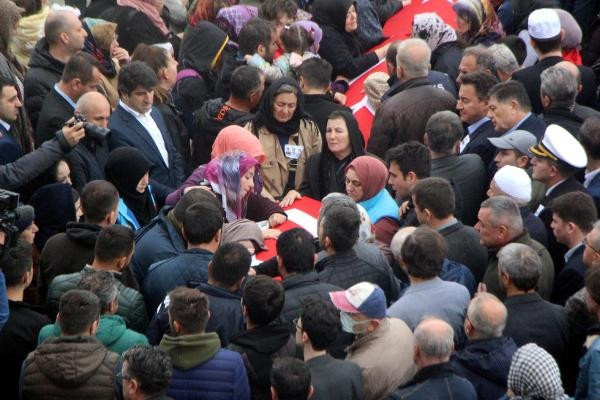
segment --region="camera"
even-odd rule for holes
[[[6,235],[5,242],[3,248],[10,248],[15,242],[18,237],[18,228],[16,224],[18,220],[18,215],[16,211],[19,201],[19,194],[5,190],[0,189],[0,231],[3,231]]]
[[[82,114],[77,112],[74,115],[74,121],[68,126],[72,126],[82,121],[86,136],[93,140],[100,143],[105,139],[106,139],[111,130],[98,126],[87,121],[86,117]]]

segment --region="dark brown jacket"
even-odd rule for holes
[[[108,351],[101,342],[92,336],[65,336],[48,339],[35,350],[29,354],[23,365],[23,372],[21,384],[21,394],[23,400],[36,399],[83,399],[90,400],[114,398],[115,366],[119,357],[116,353]]]

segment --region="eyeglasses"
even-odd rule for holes
[[[600,255],[600,251],[593,247],[589,242],[587,238],[584,238],[582,242],[583,244],[591,249],[596,253],[599,255]]]
[[[300,320],[299,316],[298,318],[293,319],[293,323],[296,328],[297,329],[302,330],[302,325],[299,324]]]

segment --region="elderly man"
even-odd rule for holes
[[[523,222],[517,204],[507,196],[497,196],[486,200],[482,203],[478,215],[478,222],[474,228],[480,233],[481,243],[488,248],[490,255],[483,281],[488,291],[502,300],[506,298],[506,293],[500,283],[498,269],[498,250],[510,243],[520,243],[531,247],[538,255],[542,261],[542,269],[538,279],[536,280],[538,293],[545,299],[550,299],[554,278],[554,264],[546,248],[538,242],[532,239],[523,227]]]
[[[418,368],[418,372],[412,380],[392,394],[391,399],[411,399],[416,400],[426,398],[434,398],[445,399],[458,398],[466,400],[477,399],[477,395],[471,383],[465,379],[456,375],[449,360],[454,347],[452,336],[452,329],[448,323],[436,318],[426,318],[415,328],[415,342],[413,354],[414,361]]]
[[[486,72],[495,77],[496,74],[493,55],[489,50],[489,49],[483,46],[473,46],[465,49],[459,65],[459,74],[456,80],[457,85],[461,84],[462,75],[478,71]]]
[[[582,80],[582,75],[581,71],[578,66],[573,63],[569,61],[561,61],[554,66],[557,67],[562,68],[570,72],[573,77],[575,78],[577,86],[577,94],[581,93],[583,89]],[[600,117],[600,112],[590,107],[582,105],[576,102],[573,108],[573,113],[585,121],[588,117]],[[578,100],[576,97],[576,101]]]
[[[511,78],[512,74],[519,70],[519,65],[517,60],[514,54],[509,47],[504,44],[496,44],[489,47],[489,51],[491,52],[493,56],[494,66],[499,78],[503,82],[508,80]]]
[[[525,244],[511,243],[501,249],[498,255],[498,270],[501,283],[507,297],[504,303],[508,312],[504,333],[513,338],[518,347],[530,343],[535,343],[543,348],[553,356],[559,365],[563,365],[569,340],[569,323],[564,308],[542,299],[536,291],[536,284],[542,274],[542,263],[539,257],[533,249]]]
[[[533,239],[539,242],[546,247],[548,246],[548,236],[544,224],[538,217],[533,214],[528,205],[531,199],[532,187],[532,180],[524,169],[510,165],[505,165],[497,171],[492,180],[487,193],[489,197],[503,195],[513,199],[519,207],[524,226],[527,231]]]
[[[563,68],[556,66],[548,68],[541,73],[541,84],[540,89],[543,108],[543,118],[547,125],[556,124],[564,128],[575,137],[579,134],[579,130],[584,120],[584,119],[574,113],[575,100],[577,93],[577,82],[574,76],[570,72]]]
[[[430,116],[437,111],[454,109],[456,102],[453,96],[448,92],[432,87],[427,79],[431,56],[431,51],[426,42],[421,39],[407,39],[398,45],[397,56],[397,75],[401,85],[399,92],[391,98],[385,101],[376,113],[367,150],[376,155],[382,157],[389,148],[411,140],[422,140],[422,135],[425,130],[425,126]]]
[[[551,228],[552,214],[551,210],[546,208],[552,200],[565,193],[576,191],[586,192],[585,187],[579,183],[574,176],[577,171],[585,167],[587,163],[587,159],[585,151],[579,142],[565,129],[557,125],[549,125],[542,140],[537,145],[529,148],[536,156],[532,159],[533,171],[532,178],[545,184],[548,188],[544,197],[535,213],[544,223],[549,235],[549,248],[557,273],[564,264],[564,254],[568,249],[557,242]]]
[[[87,33],[77,15],[69,11],[51,11],[46,20],[44,26],[44,37],[38,41],[32,54],[27,73],[24,81],[25,103],[32,125],[35,130],[44,99],[54,84],[58,82],[66,63],[75,53],[83,48]]]
[[[86,134],[86,136],[67,156],[70,165],[72,185],[76,190],[81,191],[86,184],[93,180],[103,180],[105,177],[104,172],[104,168],[109,152],[107,141],[103,138]],[[110,105],[107,99],[103,94],[96,92],[88,92],[79,98],[76,107],[75,112],[80,114],[86,118],[88,122],[102,128],[107,129],[111,110]]]
[[[439,274],[441,273],[447,246],[442,236],[431,228],[420,227],[407,237],[402,246],[401,252],[402,266],[409,279],[411,284],[400,299],[390,306],[387,312],[388,317],[401,318],[413,330],[424,317],[433,315],[443,319],[449,323],[454,330],[456,339],[458,344],[463,334],[462,325],[465,313],[470,297],[468,290],[462,285],[440,279]]]
[[[356,363],[362,369],[365,400],[372,400],[385,398],[400,385],[407,383],[414,376],[415,367],[410,350],[413,346],[414,341],[413,334],[405,322],[399,319],[386,317],[386,302],[384,292],[377,286],[368,282],[360,282],[346,290],[330,293],[331,299],[336,308],[340,310],[341,321],[343,331],[355,334],[357,339],[348,347],[346,360]]]
[[[463,348],[452,355],[451,360],[452,365],[457,374],[466,378],[473,384],[480,400],[496,400],[505,394],[509,367],[513,355],[516,351],[517,347],[512,338],[503,335],[507,317],[506,307],[492,294],[483,292],[478,294],[470,303],[467,311],[464,326],[468,341]]]
[[[504,134],[511,132],[518,129],[528,131],[535,135],[538,140],[543,136],[546,125],[543,120],[531,113],[531,103],[524,86],[520,82],[509,80],[509,81],[498,83],[490,90],[488,103],[489,111],[488,116],[491,118],[496,130]]]

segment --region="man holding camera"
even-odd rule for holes
[[[0,160],[0,189],[15,190],[26,184],[46,170],[72,149],[85,135],[84,124],[80,122],[70,126],[64,126],[54,134],[54,138],[46,142],[36,150],[21,157],[20,149],[16,148],[15,153],[10,159]],[[13,81],[0,78],[0,153],[5,154],[5,146],[11,147],[10,140],[16,146],[15,139],[12,135],[12,126],[18,119],[18,110],[23,106],[16,96],[16,87]]]
[[[40,146],[44,142],[52,138],[55,131],[59,130],[73,115],[77,102],[81,96],[90,91],[96,91],[100,78],[99,64],[93,56],[82,52],[78,52],[69,59],[65,66],[60,80],[50,91],[45,97],[42,108],[39,115],[35,138],[36,146]]]
[[[72,186],[78,191],[82,190],[85,184],[93,180],[105,180],[104,169],[109,152],[106,136],[110,131],[107,129],[109,119],[111,112],[110,103],[104,95],[98,92],[93,91],[85,94],[79,98],[76,106],[75,113],[79,118],[83,117],[88,122],[85,124],[86,136],[67,156],[70,165]]]

